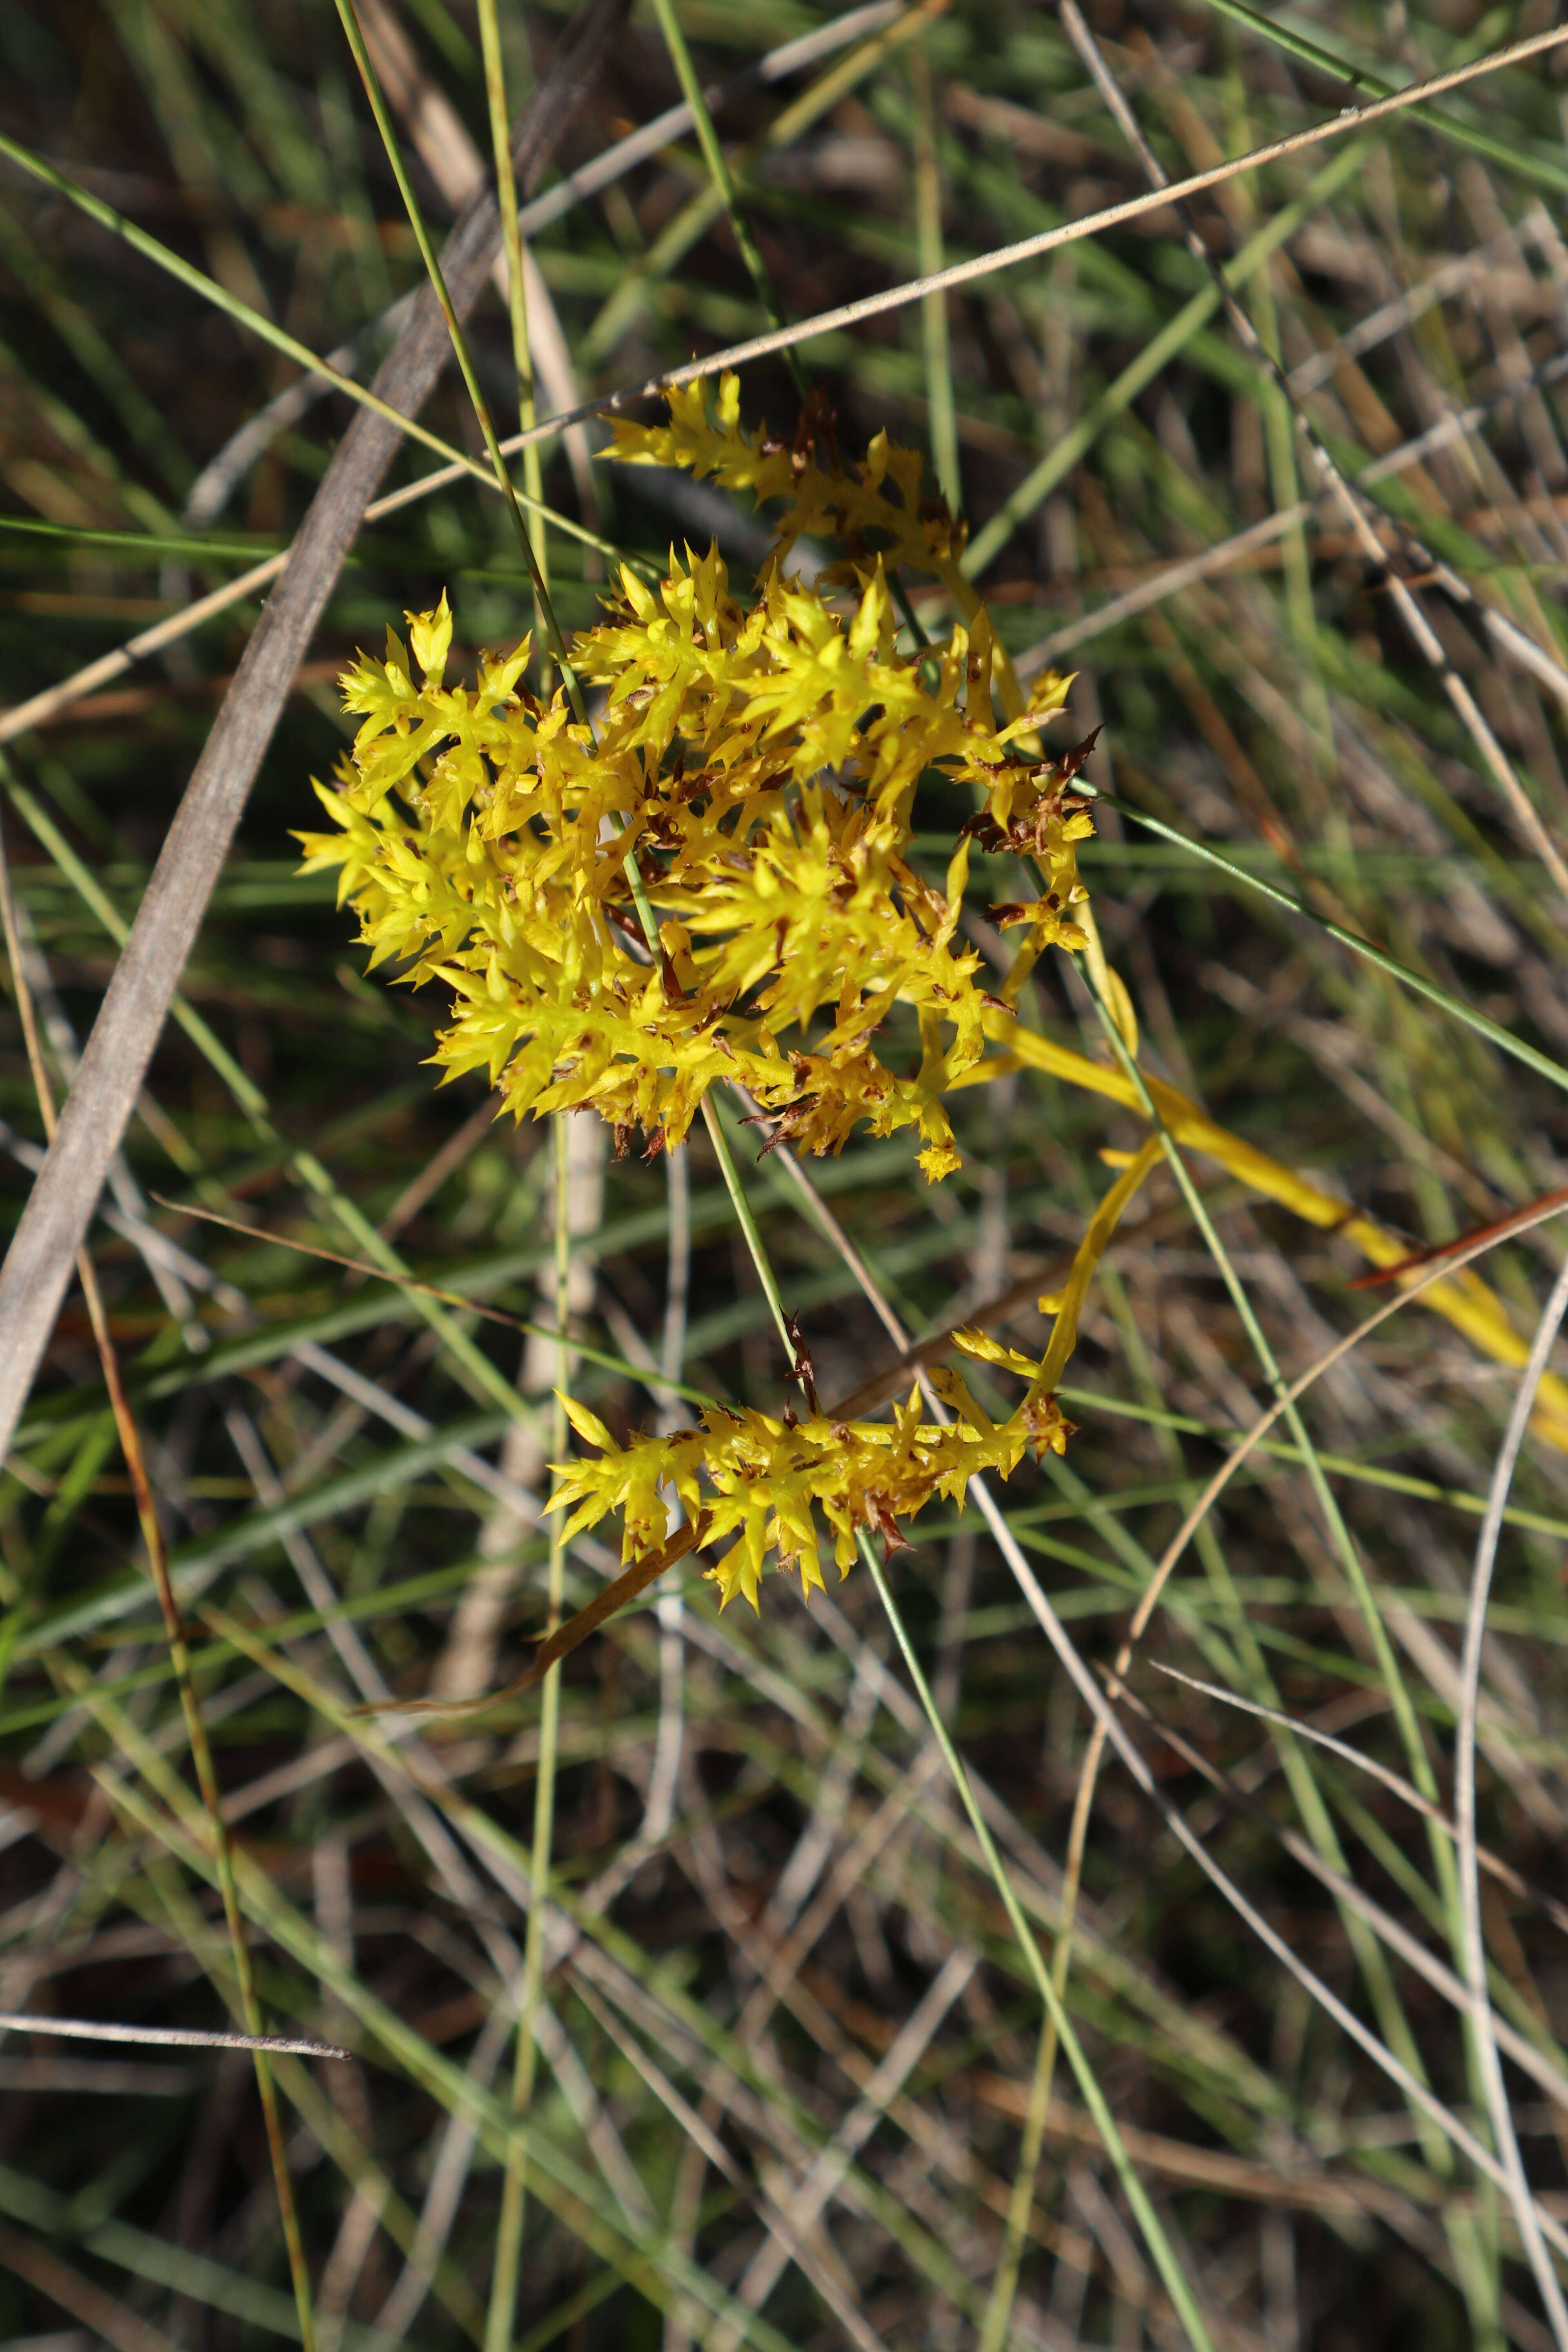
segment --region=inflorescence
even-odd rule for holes
[[[335,830],[302,835],[308,869],[337,867],[372,957],[410,982],[444,982],[456,1002],[434,1055],[447,1077],[481,1068],[516,1118],[589,1108],[654,1153],[680,1144],[710,1088],[725,1080],[745,1087],[778,1143],[836,1153],[859,1126],[877,1138],[914,1127],[928,1181],[961,1165],[942,1097],[980,1067],[988,992],[959,929],[973,840],[1021,854],[1040,875],[1039,896],[990,910],[1023,939],[999,1001],[1006,1006],[1043,950],[1087,946],[1075,845],[1093,829],[1073,781],[1082,752],[1043,758],[1037,731],[1062,709],[1070,679],[1047,675],[1026,709],[957,560],[963,539],[943,504],[920,499],[921,459],[879,434],[858,467],[840,463],[827,414],[810,408],[791,444],[740,426],[738,380],[726,375],[711,409],[703,383],[669,394],[668,424],[615,425],[615,458],[688,469],[778,508],[776,538],[748,604],[736,599],[719,552],[676,554],[656,592],[625,566],[603,622],[574,639],[571,666],[598,707],[584,725],[561,687],[545,705],[524,686],[531,643],[480,660],[475,686],[446,683],[453,623],[446,599],[344,675],[344,703],[363,722],[333,788],[316,787]],[[665,1543],[665,1490],[710,1519],[705,1542],[736,1538],[711,1574],[753,1600],[769,1553],[819,1583],[814,1509],[825,1517],[843,1570],[863,1528],[889,1540],[939,1491],[962,1505],[967,1478],[986,1468],[1006,1477],[1026,1448],[1063,1450],[1068,1428],[1032,1362],[973,1334],[971,1349],[1026,1376],[1030,1390],[1016,1412],[994,1423],[954,1371],[933,1376],[957,1418],[947,1428],[921,1419],[918,1391],[888,1423],[710,1409],[702,1428],[618,1444],[580,1403],[568,1411],[599,1459],[563,1465],[554,1503],[575,1506],[574,1533],[620,1509],[628,1561]],[[975,804],[937,891],[910,864],[912,801],[928,769],[971,793]],[[896,592],[910,571],[942,581],[958,614],[945,638],[901,651]],[[915,1013],[920,1058],[904,1075],[889,1066],[888,1029],[900,1007]],[[833,539],[844,553],[808,583],[790,564],[801,543]],[[999,679],[1016,715],[999,722],[993,698]]]

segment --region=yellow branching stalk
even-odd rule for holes
[[[1211,1157],[1240,1182],[1321,1230],[1333,1230],[1361,1251],[1373,1266],[1390,1268],[1409,1257],[1410,1242],[1217,1124],[1180,1091],[1145,1071],[1142,1081],[1175,1142]],[[1018,1067],[1034,1068],[1138,1111],[1142,1108],[1136,1086],[1123,1071],[1023,1027],[1003,1009],[987,1005],[984,1017],[987,1036],[1003,1048],[956,1083],[984,1083]],[[1463,1268],[1424,1289],[1421,1303],[1456,1328],[1479,1353],[1510,1368],[1524,1364],[1530,1342],[1519,1333],[1496,1293],[1471,1268]],[[1568,1453],[1568,1381],[1548,1370],[1540,1384],[1534,1426],[1555,1448]]]
[[[1020,965],[1050,946],[1085,947],[1075,844],[1093,830],[1066,761],[1039,760],[1037,730],[1064,706],[1068,680],[1051,675],[999,725],[993,699],[1000,659],[988,621],[955,568],[961,541],[944,505],[919,500],[921,459],[879,436],[858,467],[839,464],[827,415],[810,413],[792,446],[741,431],[738,383],[727,377],[711,416],[704,387],[671,394],[668,425],[616,427],[622,460],[684,465],[783,506],[776,541],[748,606],[733,597],[719,553],[676,555],[656,593],[626,568],[604,621],[572,646],[577,677],[604,695],[595,727],[577,724],[562,691],[545,707],[523,685],[530,646],[481,661],[475,686],[447,684],[453,622],[446,600],[344,675],[345,704],[363,722],[333,790],[316,787],[336,829],[301,835],[308,869],[336,867],[374,963],[394,962],[407,982],[444,981],[456,1001],[434,1056],[449,1076],[482,1068],[516,1117],[588,1108],[656,1150],[680,1143],[711,1086],[735,1078],[772,1117],[773,1139],[837,1153],[858,1126],[879,1137],[912,1126],[931,1181],[960,1165],[942,1097],[983,1060],[987,999],[977,954],[957,940],[973,833],[1032,858],[1044,881],[1039,898],[995,912],[1026,929]],[[1019,1410],[994,1423],[955,1372],[932,1375],[954,1423],[923,1419],[918,1391],[889,1423],[773,1416],[712,1408],[701,1429],[619,1444],[579,1403],[567,1410],[600,1458],[558,1466],[576,1531],[619,1509],[631,1562],[665,1547],[670,1491],[726,1551],[713,1574],[753,1600],[770,1554],[818,1584],[816,1509],[845,1570],[863,1527],[888,1541],[939,1492],[960,1503],[978,1470],[1008,1475],[1027,1448],[1062,1450],[1068,1431],[1038,1367],[973,1334],[965,1344],[1029,1379]],[[977,809],[937,891],[908,862],[914,788],[931,767],[969,789]],[[889,572],[902,566],[945,580],[965,615],[938,645],[901,653]],[[836,538],[847,556],[813,588],[787,576],[784,559],[806,533]],[[883,1033],[898,1014],[919,1037],[919,1059],[902,1075],[889,1066]],[[653,922],[634,903],[629,852]]]
[[[780,442],[762,428],[748,433],[740,422],[740,380],[731,373],[724,376],[710,411],[704,381],[668,392],[668,423],[652,426],[619,421],[614,425],[614,457],[622,461],[689,469],[697,478],[711,478],[731,492],[749,493],[759,506],[782,500],[775,555],[786,558],[802,538],[835,541],[847,551],[847,558],[825,577],[847,584],[881,553],[890,568],[907,567],[942,578],[963,551],[964,532],[942,498],[921,500],[920,453],[900,449],[880,432],[871,443],[863,464],[851,470],[839,464],[829,414],[808,407],[794,442]],[[826,442],[828,462],[819,459],[818,440]]]

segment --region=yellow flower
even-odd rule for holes
[[[800,1571],[805,1594],[822,1583],[815,1512],[826,1522],[841,1575],[852,1565],[861,1533],[881,1537],[889,1551],[904,1542],[902,1529],[939,1494],[962,1510],[970,1479],[987,1471],[1007,1480],[1026,1452],[1063,1454],[1072,1431],[1052,1393],[1076,1338],[1079,1313],[1096,1267],[1124,1210],[1160,1157],[1159,1139],[1151,1139],[1107,1192],[1080,1241],[1065,1294],[1048,1304],[1058,1318],[1045,1357],[1038,1361],[972,1328],[953,1332],[960,1350],[1029,1384],[1020,1405],[1002,1422],[994,1421],[953,1367],[935,1367],[928,1375],[931,1389],[953,1418],[946,1425],[924,1419],[918,1386],[888,1423],[839,1420],[814,1409],[805,1420],[714,1406],[704,1409],[701,1427],[659,1436],[634,1431],[621,1446],[599,1419],[574,1400],[562,1398],[574,1430],[598,1456],[551,1465],[558,1480],[549,1507],[571,1511],[566,1538],[588,1529],[616,1509],[623,1514],[623,1559],[630,1563],[661,1551],[668,1534],[667,1496],[673,1491],[705,1549],[729,1541],[729,1548],[708,1572],[726,1603],[740,1591],[755,1606],[766,1558]]]
[[[1007,1477],[1027,1449],[1062,1453],[1071,1429],[1052,1399],[1034,1400],[1001,1424],[991,1422],[955,1373],[949,1373],[943,1393],[959,1415],[948,1427],[925,1420],[917,1389],[889,1422],[834,1422],[819,1414],[798,1422],[747,1409],[707,1408],[701,1427],[660,1437],[635,1431],[620,1447],[600,1420],[574,1400],[562,1399],[575,1431],[599,1455],[552,1465],[559,1481],[549,1507],[572,1510],[568,1539],[617,1509],[624,1515],[623,1558],[628,1563],[660,1549],[668,1537],[667,1491],[674,1490],[691,1522],[705,1517],[707,1546],[731,1545],[709,1573],[726,1604],[739,1591],[755,1606],[764,1563],[770,1554],[801,1574],[804,1592],[823,1584],[814,1510],[825,1519],[841,1576],[852,1566],[862,1529],[895,1549],[903,1541],[900,1528],[939,1494],[962,1509],[970,1478],[988,1470]]]
[[[343,675],[344,703],[361,724],[332,787],[316,786],[334,829],[300,835],[308,870],[336,869],[371,957],[410,982],[442,982],[453,1006],[433,1056],[447,1077],[480,1069],[517,1118],[588,1108],[653,1150],[679,1142],[715,1083],[741,1080],[783,1139],[817,1154],[912,1127],[930,1181],[961,1164],[942,1098],[982,1064],[987,1000],[977,953],[959,938],[972,836],[1034,862],[1042,895],[993,912],[1026,929],[1009,990],[1046,946],[1085,947],[1075,845],[1093,829],[1071,782],[1087,746],[1052,763],[1039,759],[1039,729],[1063,707],[1070,680],[1044,677],[1027,709],[957,561],[963,535],[941,501],[921,501],[920,457],[879,435],[857,466],[841,464],[826,414],[810,409],[793,444],[741,427],[738,381],[724,377],[711,410],[702,383],[670,393],[667,424],[614,427],[620,460],[682,467],[776,507],[777,538],[748,604],[735,597],[718,551],[675,552],[656,589],[625,568],[602,620],[570,648],[578,677],[602,696],[594,728],[576,722],[562,691],[544,706],[522,686],[530,645],[481,659],[474,684],[447,683],[454,622],[446,597]],[[661,1549],[670,1490],[725,1550],[712,1575],[752,1600],[770,1554],[818,1584],[818,1513],[845,1570],[865,1529],[891,1543],[936,1493],[962,1506],[969,1479],[984,1469],[1006,1478],[1028,1449],[1062,1451],[1069,1431],[1050,1392],[1078,1315],[1075,1302],[1043,1366],[971,1333],[958,1343],[1031,1383],[1016,1412],[994,1423],[952,1370],[931,1376],[953,1423],[925,1419],[916,1393],[884,1423],[710,1408],[700,1429],[620,1444],[574,1401],[566,1409],[596,1458],[557,1466],[574,1531],[619,1509],[628,1560]],[[935,768],[976,802],[938,891],[911,864],[911,812],[921,775]],[[939,642],[904,653],[890,579],[903,569],[941,580],[959,617]],[[802,538],[836,541],[843,559],[810,586],[785,575],[782,561]],[[1105,1203],[1077,1301],[1127,1186]]]
[[[363,720],[334,791],[316,787],[340,832],[301,835],[309,868],[342,867],[341,896],[355,907],[372,961],[449,986],[454,1013],[434,1055],[448,1076],[481,1067],[517,1117],[592,1106],[624,1135],[640,1127],[655,1148],[682,1139],[709,1087],[726,1076],[744,1081],[788,1138],[812,1152],[837,1151],[861,1123],[878,1137],[917,1127],[923,1171],[934,1181],[961,1164],[941,1097],[983,1057],[981,959],[955,942],[969,853],[959,844],[940,894],[909,865],[910,810],[920,774],[934,765],[982,793],[1012,827],[1032,821],[1051,887],[1032,918],[1038,940],[1082,941],[1066,909],[1081,895],[1071,845],[1088,820],[1040,816],[1047,795],[1018,779],[990,704],[991,638],[984,616],[922,655],[900,654],[884,562],[873,557],[848,611],[768,568],[750,612],[731,596],[723,562],[675,554],[657,595],[627,570],[608,617],[572,648],[580,677],[608,690],[596,735],[574,721],[563,693],[545,709],[519,686],[529,647],[482,663],[476,687],[446,684],[452,624],[447,604],[410,618],[410,651],[390,632],[384,661],[361,657],[343,677],[345,703]],[[896,1076],[881,1056],[881,1034],[900,1011],[918,1025],[921,1055],[914,1076]],[[631,849],[660,931],[657,960],[643,939],[624,861]],[[868,459],[868,482],[909,478],[898,453],[881,449]],[[1066,688],[1054,679],[1030,720],[1047,715]]]

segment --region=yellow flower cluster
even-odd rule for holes
[[[961,614],[973,614],[978,601],[957,566],[964,535],[941,499],[921,501],[920,453],[901,450],[881,432],[870,443],[865,461],[851,472],[839,462],[831,410],[808,403],[794,442],[781,443],[762,428],[748,434],[740,423],[740,379],[731,373],[723,377],[710,415],[705,381],[668,392],[668,424],[651,427],[623,422],[615,423],[613,456],[623,461],[690,470],[698,478],[711,478],[731,492],[750,493],[759,506],[782,500],[773,559],[784,562],[801,539],[835,541],[846,550],[845,559],[821,574],[824,582],[850,586],[882,554],[889,570],[912,569],[942,579]],[[826,466],[819,460],[819,443],[828,455]]]
[[[791,445],[741,428],[737,381],[725,377],[711,410],[703,384],[669,394],[668,425],[615,427],[619,460],[681,467],[781,506],[775,541],[748,604],[733,596],[719,553],[676,555],[656,593],[626,568],[601,624],[575,638],[570,660],[595,709],[585,725],[562,690],[545,706],[523,684],[530,646],[480,659],[475,685],[447,684],[453,624],[446,599],[343,677],[345,705],[363,722],[333,789],[316,787],[334,830],[302,835],[307,869],[337,868],[372,956],[411,982],[444,982],[456,1002],[434,1057],[449,1076],[481,1068],[516,1117],[589,1108],[653,1151],[680,1143],[711,1086],[742,1082],[782,1138],[814,1152],[837,1151],[862,1122],[875,1137],[914,1127],[928,1180],[960,1165],[942,1097],[981,1064],[988,995],[958,931],[973,836],[1033,862],[1040,897],[992,910],[997,921],[1027,926],[1005,1002],[1045,946],[1086,947],[1074,845],[1093,829],[1071,782],[1085,747],[1053,762],[1038,757],[1037,730],[1064,706],[1068,680],[1046,677],[1028,709],[956,560],[962,538],[943,505],[920,501],[920,459],[879,435],[858,467],[840,463],[827,415],[810,408]],[[753,1600],[769,1553],[820,1583],[812,1507],[821,1508],[844,1570],[862,1528],[899,1542],[899,1527],[939,1492],[958,1503],[980,1470],[1008,1475],[1027,1448],[1063,1450],[1068,1430],[1051,1395],[1060,1350],[1037,1366],[975,1333],[962,1344],[1031,1381],[1019,1411],[994,1423],[954,1372],[931,1375],[957,1418],[947,1427],[922,1419],[917,1394],[888,1423],[763,1414],[711,1408],[701,1429],[620,1444],[577,1402],[567,1411],[599,1458],[559,1466],[574,1531],[620,1509],[628,1560],[663,1548],[672,1490],[708,1544],[733,1539],[712,1575]],[[910,864],[911,807],[921,773],[935,769],[975,803],[938,891]],[[907,569],[942,581],[955,617],[944,638],[902,652],[892,583]],[[808,587],[784,563],[803,537],[835,539],[843,558]],[[921,1048],[903,1076],[889,1066],[885,1032],[900,1013]]]
[[[344,676],[345,704],[363,722],[335,790],[316,786],[337,830],[302,835],[308,868],[338,867],[375,963],[394,960],[410,982],[444,981],[457,1002],[435,1055],[450,1075],[482,1068],[517,1117],[592,1106],[621,1133],[643,1129],[653,1150],[683,1139],[707,1089],[724,1077],[743,1082],[785,1138],[814,1152],[837,1151],[861,1120],[878,1137],[915,1126],[931,1180],[960,1164],[942,1097],[983,1055],[979,956],[955,940],[969,853],[961,840],[939,893],[908,862],[914,787],[932,767],[973,793],[990,835],[1026,847],[1045,880],[1040,898],[1001,915],[1029,923],[1026,950],[1083,945],[1074,843],[1092,829],[1061,765],[1018,760],[1012,747],[1063,706],[1068,680],[1047,677],[1028,712],[999,727],[992,708],[994,643],[983,610],[932,647],[900,653],[889,567],[952,568],[952,525],[918,502],[919,459],[879,437],[855,473],[738,429],[734,380],[726,378],[711,424],[700,386],[673,395],[668,426],[616,428],[620,458],[686,465],[789,504],[749,608],[735,600],[719,554],[675,556],[657,594],[626,568],[605,619],[572,646],[577,676],[604,697],[592,728],[576,723],[563,691],[544,709],[521,685],[529,647],[480,662],[477,686],[446,684],[452,622],[446,601]],[[851,551],[832,591],[787,578],[781,561],[803,530],[832,528]],[[900,1007],[915,1015],[921,1052],[912,1075],[895,1075],[879,1051],[879,1034]]]
[[[989,1470],[1006,1479],[1027,1449],[1063,1454],[1071,1427],[1037,1378],[1041,1369],[975,1332],[956,1335],[965,1350],[1035,1378],[1022,1406],[1000,1424],[991,1420],[958,1373],[947,1368],[931,1374],[933,1387],[956,1417],[948,1426],[923,1420],[918,1387],[889,1423],[835,1421],[816,1412],[800,1422],[744,1409],[707,1408],[702,1427],[659,1437],[635,1431],[622,1448],[596,1417],[574,1400],[563,1400],[577,1435],[599,1450],[599,1458],[554,1465],[560,1479],[551,1507],[575,1508],[566,1535],[580,1533],[616,1509],[624,1514],[623,1558],[630,1562],[659,1551],[668,1540],[668,1493],[677,1495],[692,1526],[703,1519],[705,1546],[734,1539],[710,1572],[725,1604],[740,1591],[756,1607],[763,1565],[770,1554],[800,1571],[804,1592],[823,1585],[812,1507],[820,1509],[832,1533],[836,1562],[842,1575],[853,1563],[859,1529],[881,1536],[890,1552],[903,1541],[900,1526],[940,1493],[962,1509],[970,1478]]]

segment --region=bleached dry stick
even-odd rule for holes
[[[0,2012],[0,2032],[26,2032],[63,2038],[118,2044],[235,2050],[348,2061],[352,2053],[337,2046],[310,2040],[186,2029],[106,2023],[24,2012]]]

